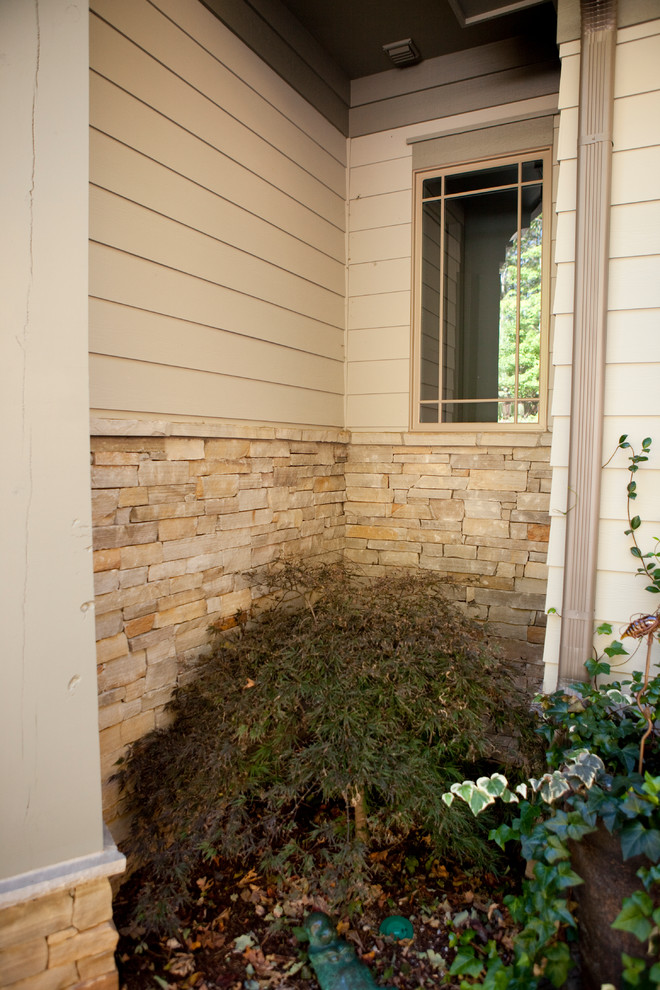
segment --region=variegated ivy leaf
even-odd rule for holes
[[[571,790],[570,785],[561,771],[555,771],[551,774],[547,773],[539,779],[530,778],[530,785],[534,791],[539,793],[542,799],[547,803],[551,804],[562,797]]]
[[[494,803],[495,798],[486,792],[482,790],[472,781],[463,781],[465,782],[452,784],[450,790],[467,803],[475,817],[487,806]]]
[[[571,785],[576,789],[583,786],[590,788],[594,783],[598,777],[605,769],[603,761],[596,755],[586,750],[581,750],[575,756],[574,760],[566,766],[564,772]],[[577,788],[575,784],[577,779]]]

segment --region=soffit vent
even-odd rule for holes
[[[397,67],[403,67],[418,63],[421,59],[421,55],[419,50],[412,39],[408,38],[403,40],[384,45],[382,47],[385,53]]]

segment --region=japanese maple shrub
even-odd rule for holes
[[[259,869],[294,869],[316,879],[330,901],[347,895],[349,884],[367,871],[369,847],[381,849],[414,834],[423,839],[429,858],[448,855],[483,864],[488,855],[487,823],[476,822],[465,806],[446,807],[439,797],[454,782],[505,759],[496,742],[501,737],[516,738],[519,762],[537,750],[527,700],[517,692],[504,666],[489,647],[482,628],[468,620],[446,596],[446,586],[433,574],[404,573],[371,581],[338,565],[305,567],[289,564],[268,577],[264,592],[274,605],[218,643],[213,659],[194,682],[179,690],[171,704],[172,724],[136,743],[120,775],[133,825],[129,850],[143,866],[143,886],[139,909],[143,922],[151,927],[174,922],[176,910],[187,901],[190,878],[204,858],[254,863]]]

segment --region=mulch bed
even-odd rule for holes
[[[320,896],[312,896],[303,876],[271,878],[217,864],[196,879],[197,902],[182,922],[176,937],[148,937],[138,924],[127,921],[139,876],[123,885],[115,902],[115,918],[120,934],[118,961],[121,987],[127,990],[190,990],[317,990],[318,984],[307,960],[306,944],[300,927],[306,915],[314,910],[327,910],[338,922],[338,932],[351,943],[379,985],[411,990],[441,986],[459,988],[458,978],[447,975],[455,952],[450,946],[451,933],[469,927],[475,930],[477,944],[496,940],[505,954],[511,950],[515,933],[501,898],[516,888],[514,875],[498,880],[493,875],[473,876],[435,863],[429,871],[423,871],[415,861],[401,853],[397,856],[376,853],[370,880],[350,916],[333,914]],[[379,925],[388,915],[403,915],[412,921],[415,937],[402,941],[379,935]]]

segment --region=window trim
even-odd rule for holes
[[[501,153],[492,156],[414,169],[412,188],[413,201],[412,250],[411,336],[410,429],[415,432],[440,433],[512,432],[517,433],[546,432],[548,422],[548,375],[549,359],[552,220],[552,170],[553,164],[552,145],[546,145],[520,149],[516,147],[508,154]],[[422,193],[424,180],[443,175],[474,171],[534,158],[542,158],[544,162],[543,191],[543,212],[548,221],[544,226],[542,248],[541,296],[541,330],[539,380],[539,410],[538,423],[500,423],[486,422],[436,423],[422,422],[420,417],[421,365],[421,337],[422,253],[423,231],[422,218],[423,200]],[[441,326],[439,349],[442,356],[442,330]]]

